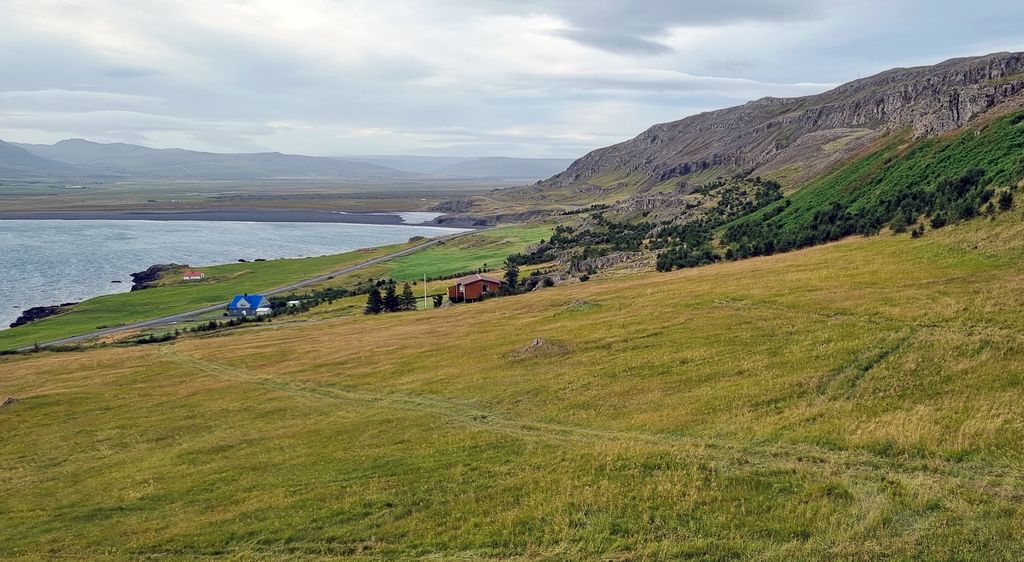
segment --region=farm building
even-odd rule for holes
[[[484,274],[472,274],[456,280],[455,284],[448,288],[448,296],[450,301],[455,302],[471,302],[481,300],[486,297],[497,293],[501,286],[501,280]]]
[[[183,274],[183,280],[189,281],[192,280],[201,280],[205,278],[205,273],[198,271],[190,270],[192,271],[185,271]]]
[[[243,316],[241,317],[266,315],[271,313],[270,303],[268,299],[261,295],[244,295],[236,295],[228,306],[228,314],[232,316]]]

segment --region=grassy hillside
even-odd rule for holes
[[[724,558],[833,558],[1018,559],[1023,556],[1024,490],[1024,378],[1023,216],[1015,211],[925,234],[855,238],[802,251],[667,273],[584,283],[435,311],[270,326],[158,345],[0,358],[0,394],[22,400],[0,410],[0,482],[0,556],[232,556],[273,558],[319,556],[562,559]]]
[[[384,265],[387,269],[387,276],[400,281],[421,279],[425,275],[429,277],[436,277],[483,268],[491,268],[500,267],[508,255],[521,251],[526,247],[547,238],[551,235],[552,229],[549,225],[526,225],[499,228],[456,239],[422,252],[401,257]]]
[[[883,225],[898,222],[904,227],[922,216],[929,218],[939,216],[943,224],[979,215],[999,189],[1011,188],[1024,177],[1024,113],[1015,113],[978,128],[972,128],[955,135],[918,141],[897,137],[870,153],[809,184],[789,197],[747,217],[739,219],[725,229],[724,241],[742,254],[766,254],[836,239],[850,234],[875,232]]]

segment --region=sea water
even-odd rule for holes
[[[330,223],[298,223],[203,221],[71,220],[0,220],[0,329],[5,329],[28,307],[79,301],[100,295],[129,291],[132,284],[130,274],[159,263],[179,263],[197,267],[246,260],[319,256],[402,242],[414,236],[434,237],[454,233],[461,229],[421,226]]]

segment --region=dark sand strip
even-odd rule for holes
[[[0,220],[139,220],[162,221],[217,221],[337,223],[391,225],[414,225],[417,223],[403,223],[400,217],[392,214],[346,213],[323,211],[281,210],[259,209],[207,209],[177,211],[56,211],[34,212],[0,212]],[[430,222],[424,226],[433,226]]]

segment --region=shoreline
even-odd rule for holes
[[[432,222],[418,223],[402,222],[402,217],[397,214],[372,213],[368,212],[352,213],[309,211],[256,211],[255,217],[251,209],[230,212],[231,219],[225,219],[223,213],[217,211],[163,212],[94,212],[86,211],[64,212],[0,212],[0,230],[4,220],[54,220],[81,221],[92,220],[151,221],[172,222],[176,221],[269,223],[301,223],[309,225],[324,224],[387,227],[409,227],[411,239],[419,237],[429,240],[446,238],[461,232],[469,232],[486,228],[481,226],[467,227]],[[32,300],[10,307],[18,314],[0,322],[0,333],[16,327],[9,325],[16,322],[28,311],[35,309],[54,309],[53,316],[66,311],[70,303],[59,299],[69,299],[82,302],[101,297],[128,292],[123,290],[105,291],[88,295],[66,295],[50,300]],[[224,266],[244,261],[257,262],[271,262],[339,255],[377,248],[399,242],[385,242],[362,247],[339,251],[332,251],[319,255],[272,256],[268,258],[230,259],[197,265],[197,268]],[[127,274],[134,269],[128,269],[113,274],[111,283],[131,285],[132,281],[123,279],[122,273]],[[424,228],[438,230],[436,234],[421,233]],[[46,318],[42,316],[24,324],[30,324]],[[135,266],[141,268],[152,267],[152,264]],[[305,216],[305,220],[296,220],[300,216]]]
[[[399,212],[355,212],[333,211],[253,209],[223,210],[219,209],[196,209],[177,211],[28,211],[0,212],[0,221],[7,220],[135,220],[158,221],[261,222],[335,223],[356,224],[422,226],[462,228],[480,228],[480,226],[443,224],[433,220],[426,222],[404,222]]]

